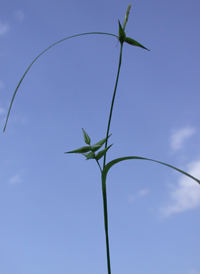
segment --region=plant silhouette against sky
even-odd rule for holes
[[[103,200],[104,220],[106,243],[107,265],[107,273],[111,274],[110,250],[109,245],[108,223],[107,202],[106,181],[108,172],[112,166],[122,161],[129,160],[143,160],[155,162],[164,165],[173,169],[189,177],[195,181],[200,184],[200,180],[185,172],[171,165],[152,159],[142,157],[138,156],[130,156],[122,157],[118,158],[106,163],[106,156],[108,151],[113,144],[109,145],[108,144],[109,137],[111,136],[110,132],[110,128],[112,117],[113,110],[119,77],[122,59],[122,55],[123,47],[124,42],[134,46],[136,46],[149,51],[149,50],[141,44],[135,40],[131,38],[126,36],[125,30],[126,26],[129,16],[131,5],[129,5],[124,19],[123,27],[118,19],[119,31],[118,36],[114,34],[103,32],[95,32],[83,33],[71,36],[58,41],[50,46],[42,52],[34,59],[25,72],[18,84],[12,97],[6,120],[5,125],[3,131],[5,131],[10,113],[12,106],[14,100],[17,92],[24,78],[31,67],[36,60],[44,53],[51,48],[59,43],[71,38],[86,35],[91,35],[95,34],[100,35],[108,35],[113,36],[117,38],[120,44],[120,48],[118,68],[116,80],[112,99],[111,103],[110,110],[107,127],[106,136],[98,142],[92,145],[91,144],[91,140],[89,136],[84,129],[82,129],[83,133],[84,140],[86,145],[74,150],[65,153],[73,153],[82,154],[87,159],[85,160],[93,159],[96,161],[101,173],[102,190]],[[101,167],[99,160],[103,157],[103,163]],[[103,147],[102,151],[100,149]]]

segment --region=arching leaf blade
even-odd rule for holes
[[[200,180],[199,180],[193,176],[186,172],[180,169],[166,163],[162,162],[152,159],[136,156],[126,156],[128,157],[123,157],[115,159],[106,164],[106,165],[103,170],[102,175],[102,180],[106,180],[107,174],[110,168],[114,165],[122,161],[129,160],[145,160],[155,162],[171,168],[177,171],[194,180],[198,183],[200,184]]]
[[[89,33],[84,33],[78,34],[64,38],[54,43],[47,48],[38,55],[31,63],[28,67],[27,69],[20,80],[13,94],[9,108],[7,115],[6,120],[4,127],[3,132],[5,132],[9,117],[10,113],[13,103],[14,100],[17,92],[24,78],[28,72],[29,70],[38,58],[42,55],[48,50],[54,46],[68,39],[80,36],[94,34],[99,34],[113,36],[117,38],[118,38],[118,36],[110,33],[98,32],[87,32]]]

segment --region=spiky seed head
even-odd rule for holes
[[[128,20],[131,7],[131,4],[129,4],[127,9],[126,13],[123,24],[123,29],[124,31]]]

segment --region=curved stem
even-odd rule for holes
[[[116,80],[115,86],[113,94],[113,98],[112,99],[110,111],[108,123],[106,137],[105,148],[107,148],[108,139],[110,127],[112,115],[113,109],[115,98],[118,82],[120,70],[121,66],[122,54],[123,43],[121,43],[119,60],[118,70]],[[106,153],[104,156],[103,165],[103,169],[104,169],[106,162]]]
[[[56,42],[47,48],[38,55],[31,63],[23,75],[18,84],[16,88],[12,97],[11,101],[7,115],[6,120],[3,131],[4,133],[7,125],[7,124],[10,113],[14,99],[19,88],[24,78],[31,67],[36,60],[44,53],[51,48],[59,43],[60,43],[68,39],[76,37],[85,35],[98,34],[113,36],[117,38],[118,38],[118,36],[110,33],[100,32],[90,32],[86,33],[83,33],[71,36],[68,37],[60,40]]]

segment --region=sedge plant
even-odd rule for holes
[[[123,45],[125,43],[142,48],[149,51],[149,50],[141,44],[135,40],[131,38],[126,36],[125,30],[126,26],[129,16],[131,5],[129,3],[124,20],[123,26],[118,19],[119,30],[118,35],[113,34],[104,32],[94,32],[84,33],[78,34],[64,38],[51,45],[39,54],[31,63],[23,75],[18,84],[16,88],[12,97],[3,131],[5,131],[9,117],[12,106],[17,92],[24,78],[29,70],[36,60],[48,50],[53,47],[59,43],[71,38],[86,35],[108,35],[117,38],[120,44],[119,60],[117,74],[113,93],[107,127],[106,134],[104,138],[98,142],[92,145],[91,140],[89,136],[83,128],[82,129],[85,145],[77,149],[66,152],[64,153],[71,154],[69,153],[82,154],[87,160],[91,159],[95,160],[98,166],[100,171],[102,187],[103,205],[104,218],[105,236],[106,244],[107,266],[107,273],[111,274],[110,250],[109,245],[108,221],[107,198],[106,183],[108,171],[116,164],[123,161],[130,160],[141,160],[150,161],[166,166],[179,172],[189,177],[195,181],[200,184],[200,180],[180,169],[166,163],[152,159],[138,156],[127,156],[114,159],[107,163],[106,160],[106,156],[109,150],[113,144],[108,145],[108,140],[111,135],[110,132],[110,128],[112,117],[113,110],[119,78],[122,59]],[[103,157],[103,163],[101,167],[99,160]]]

